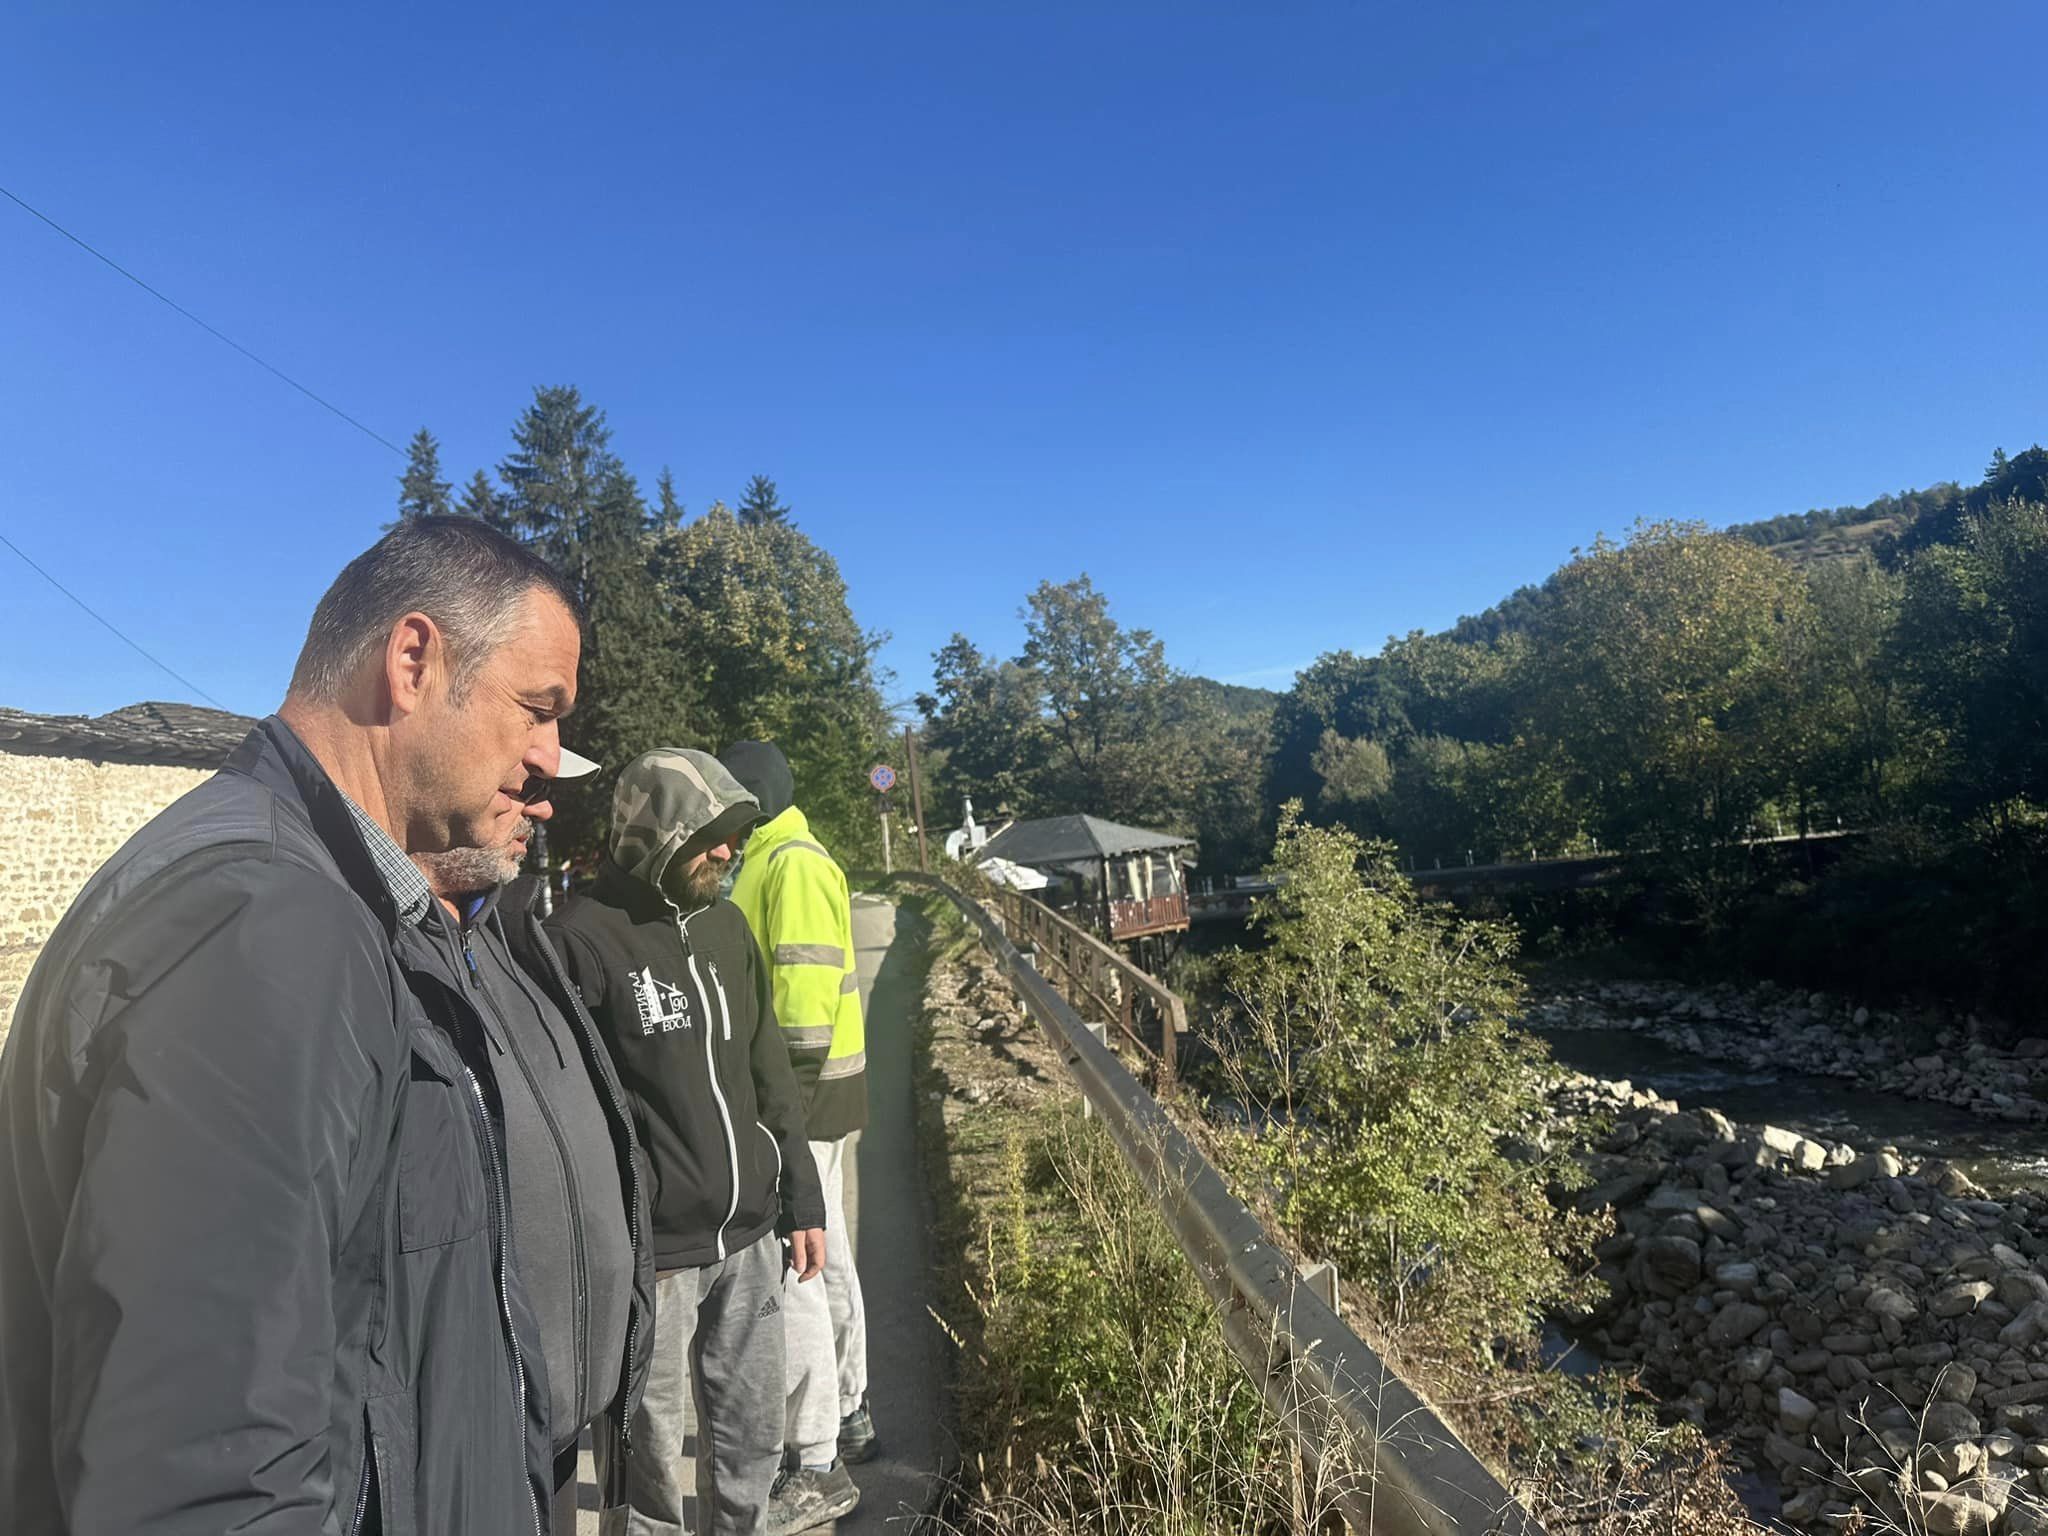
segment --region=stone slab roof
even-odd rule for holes
[[[39,715],[0,706],[0,754],[77,758],[95,761],[216,769],[257,722],[253,719],[214,709],[179,703],[144,702],[96,717]]]

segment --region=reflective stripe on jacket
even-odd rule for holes
[[[752,832],[732,894],[771,967],[773,1003],[793,1065],[806,1094],[806,1123],[812,1140],[833,1140],[864,1127],[867,1119],[864,1030],[851,925],[850,897],[845,876],[827,850],[813,838],[802,811],[793,806]]]

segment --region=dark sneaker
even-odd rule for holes
[[[838,1435],[838,1448],[842,1461],[849,1463],[859,1463],[871,1458],[876,1453],[877,1442],[867,1401],[864,1395],[858,1408],[842,1419]]]
[[[823,1471],[805,1468],[780,1473],[772,1487],[766,1526],[767,1536],[793,1536],[827,1525],[853,1511],[861,1497],[842,1460]]]

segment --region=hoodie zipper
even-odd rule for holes
[[[737,1145],[730,1109],[719,1082],[710,1021],[707,1017],[703,1031],[707,1074],[712,1094],[717,1107],[729,1155],[731,1196],[727,1215],[715,1234],[716,1256],[721,1261],[726,1258],[725,1231],[737,1215],[740,1196],[740,1169]],[[684,947],[687,966],[700,998],[705,1000],[708,1008],[712,994],[706,988],[687,934],[687,918],[671,905],[671,909],[676,915],[677,930]],[[730,1024],[728,1018],[724,1023],[725,1038],[730,1038]],[[722,1003],[722,988],[719,994]]]
[[[705,962],[717,998],[722,1024],[722,1038],[729,1042],[732,1036],[729,1005],[722,985],[722,981],[715,961],[707,957]]]

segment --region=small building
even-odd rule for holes
[[[1184,931],[1189,927],[1185,869],[1193,864],[1193,838],[1125,825],[1083,813],[1012,823],[990,838],[975,854],[976,862],[998,859],[1041,872],[1050,880],[1043,900],[1116,941]]]
[[[4,1041],[21,985],[58,920],[93,873],[128,837],[221,765],[256,721],[212,709],[173,703],[143,703],[96,717],[39,715],[0,707],[0,823],[0,1041]]]

